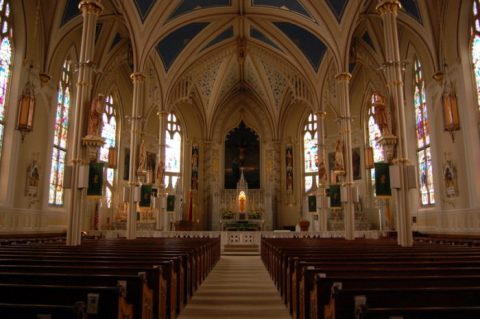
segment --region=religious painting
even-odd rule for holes
[[[443,177],[444,177],[445,193],[446,197],[450,198],[452,197],[456,197],[458,193],[457,174],[456,166],[454,164],[451,160],[447,160],[444,166]]]
[[[89,166],[88,181],[87,196],[91,198],[99,198],[102,196],[103,184],[103,173],[104,163],[90,163]]]
[[[152,172],[152,181],[150,182],[155,183],[155,178],[156,178],[155,174],[153,174],[154,171],[155,173],[156,161],[157,156],[155,153],[147,152],[147,171]]]
[[[175,195],[167,195],[167,201],[166,210],[169,212],[173,212],[175,209]]]
[[[124,157],[124,168],[123,179],[125,180],[129,180],[129,174],[130,156],[130,150],[129,148],[125,148]]]
[[[378,163],[374,163],[375,175],[375,192],[377,197],[390,197],[391,195],[390,179],[389,172],[389,164],[380,162]]]
[[[152,186],[147,184],[142,184],[140,190],[141,196],[139,204],[139,207],[150,207],[151,202],[152,190]]]
[[[287,191],[289,191],[293,190],[293,148],[291,144],[286,145],[286,158],[285,156],[286,162],[286,187]]]
[[[361,165],[360,152],[360,148],[358,147],[354,147],[356,148],[352,148],[352,161],[353,179],[356,180],[360,180],[361,178]]]
[[[341,208],[341,202],[340,185],[338,184],[334,184],[336,185],[330,185],[329,191],[328,192],[330,199],[330,207],[333,208]]]
[[[255,131],[247,127],[242,120],[238,127],[235,128],[228,133],[225,140],[224,185],[225,189],[236,189],[242,173],[250,189],[260,189],[260,147],[259,138]]]
[[[316,212],[317,207],[316,206],[316,197],[315,195],[311,195],[309,196],[308,197],[308,211],[311,212]]]
[[[191,190],[197,190],[198,188],[198,173],[199,153],[199,149],[198,145],[192,145],[191,169]]]

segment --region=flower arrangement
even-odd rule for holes
[[[222,219],[233,219],[235,215],[231,210],[225,210],[222,214]]]
[[[248,218],[251,219],[260,219],[262,215],[261,212],[257,211],[253,211],[248,213]]]

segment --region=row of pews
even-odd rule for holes
[[[400,247],[393,240],[387,239],[376,240],[360,239],[349,241],[339,239],[281,238],[262,238],[261,249],[261,257],[290,311],[294,318],[303,319],[311,318],[340,319],[344,318],[409,319],[480,318],[480,247],[442,245],[426,243],[417,243],[412,247]]]
[[[220,238],[150,238],[130,240],[121,239],[107,240],[85,240],[82,245],[71,247],[56,244],[0,246],[0,318],[64,319],[71,318],[80,319],[172,319],[177,316],[212,269],[220,257]]]

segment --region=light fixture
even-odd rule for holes
[[[114,147],[110,147],[108,151],[108,168],[113,168],[113,169],[117,168],[117,149]]]
[[[33,68],[33,65],[30,65],[28,76],[28,78],[21,96],[20,96],[17,116],[16,129],[20,131],[22,143],[24,140],[25,134],[33,130],[33,125],[35,106],[35,96],[34,87],[30,80],[31,69]]]
[[[454,141],[454,132],[460,129],[459,114],[456,94],[453,85],[448,76],[448,72],[449,71],[445,70],[446,76],[443,84],[442,104],[444,124],[444,130],[450,133],[453,143]]]
[[[364,160],[365,168],[368,169],[372,169],[374,166],[373,149],[371,146],[367,146],[364,150]]]

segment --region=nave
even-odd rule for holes
[[[245,318],[254,319],[264,319],[268,318],[285,319],[291,318],[286,307],[261,261],[259,256],[222,256],[220,260],[180,315],[179,319],[201,319],[218,318],[241,319]]]

